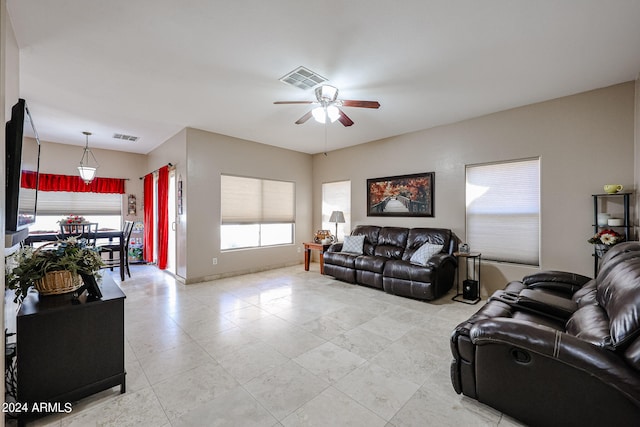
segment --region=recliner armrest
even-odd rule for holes
[[[524,289],[518,294],[517,301],[517,306],[524,307],[542,313],[563,319],[568,320],[571,316],[578,308],[578,304],[571,299],[559,296],[542,291],[531,289]]]
[[[523,277],[522,283],[526,286],[533,289],[538,288],[561,292],[570,295],[579,289],[592,279],[589,277],[574,273],[561,271],[548,270]]]

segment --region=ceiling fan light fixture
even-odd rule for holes
[[[315,88],[315,93],[318,101],[322,101],[333,102],[337,99],[338,94],[338,90],[336,87],[328,85],[323,85]]]
[[[332,123],[338,119],[340,115],[340,110],[334,105],[330,105],[326,107],[317,107],[312,110],[312,114],[315,120],[320,123],[325,123],[327,118]]]
[[[326,107],[327,116],[332,123],[336,121],[339,118],[340,114],[340,110],[335,105],[331,105]]]

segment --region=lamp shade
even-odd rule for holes
[[[91,182],[94,178],[95,177],[96,169],[95,167],[82,166],[78,166],[78,170],[81,178],[87,183]]]
[[[333,211],[330,217],[329,222],[336,223],[345,223],[345,220],[344,215],[342,211]]]

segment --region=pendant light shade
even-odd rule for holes
[[[88,143],[88,138],[91,133],[86,131],[82,133],[86,136],[86,143],[80,163],[81,164],[77,167],[80,176],[86,184],[89,184],[95,177],[96,172],[99,165],[95,157],[89,148]],[[93,160],[93,164],[91,164],[90,158],[94,159]]]

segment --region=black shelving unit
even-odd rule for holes
[[[631,236],[631,228],[629,210],[631,192],[612,193],[592,194],[594,206],[594,221],[593,225],[594,229],[594,236],[603,228],[621,230],[620,233],[624,235],[625,241],[629,241]],[[605,212],[601,210],[602,202],[611,198],[622,198],[623,212],[623,225],[619,226],[606,225],[602,226],[598,225],[598,214]],[[600,257],[594,245],[594,277],[597,275],[599,267]]]

